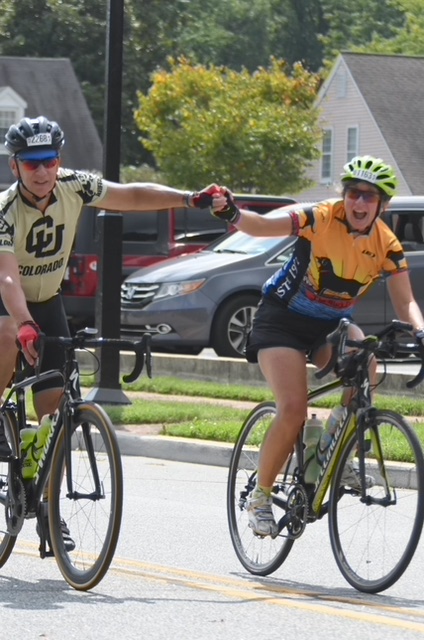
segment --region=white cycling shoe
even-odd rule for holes
[[[342,475],[340,485],[359,491],[361,490],[361,480],[359,471],[358,464],[352,460],[348,460],[345,465]],[[375,479],[369,475],[365,475],[365,488],[369,488],[373,487],[375,483]]]
[[[274,538],[278,535],[278,527],[273,515],[272,508],[273,503],[272,498],[261,491],[255,491],[247,498],[247,511],[249,519],[249,526],[257,536],[267,536],[269,535]]]

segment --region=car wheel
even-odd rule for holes
[[[227,357],[240,358],[244,356],[244,350],[246,345],[247,337],[252,327],[253,320],[260,297],[254,294],[248,294],[228,300],[218,311],[213,324],[211,340],[211,345],[219,357]]]

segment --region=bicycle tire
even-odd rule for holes
[[[8,489],[8,477],[9,463],[0,461],[0,510],[1,514],[0,523],[0,567],[4,566],[12,552],[16,542],[16,536],[8,533],[7,528],[5,504],[6,504]],[[18,430],[16,421],[16,417],[13,411],[7,409],[1,413],[4,425],[5,434],[13,453],[19,456],[19,445],[17,436]]]
[[[289,553],[295,540],[281,533],[274,539],[270,536],[261,537],[254,534],[249,524],[246,508],[246,500],[247,496],[255,486],[257,465],[260,445],[271,420],[276,415],[275,402],[263,402],[255,407],[248,415],[242,426],[234,446],[230,462],[227,487],[227,515],[231,540],[237,556],[244,568],[254,575],[268,575],[280,567]],[[285,514],[275,496],[273,510],[277,520]]]
[[[95,480],[92,466],[89,461],[89,443],[93,444],[96,467],[100,477],[102,493],[101,498],[69,497],[67,483],[68,470],[65,464],[65,447],[64,428],[62,428],[53,455],[49,480],[48,511],[51,543],[57,564],[66,581],[76,590],[89,590],[98,584],[107,572],[113,557],[119,537],[122,515],[123,493],[123,475],[120,451],[112,423],[102,408],[92,402],[79,405],[72,418],[72,476],[73,490],[86,495],[95,492]],[[66,551],[61,529],[61,519],[66,522],[75,545],[75,550]]]
[[[364,452],[365,474],[371,476],[375,485],[366,489],[368,503],[361,500],[360,492],[340,488],[343,472],[352,455],[361,455],[357,450],[358,438],[355,432],[344,446],[332,483],[330,494],[329,521],[330,540],[335,559],[342,574],[349,583],[359,591],[370,593],[380,592],[392,586],[403,574],[412,560],[420,538],[424,520],[424,457],[418,437],[406,420],[396,412],[376,410],[365,430],[366,451]],[[390,452],[395,447],[401,454],[403,462],[396,464],[392,462]],[[403,483],[399,468],[407,465],[409,473],[407,481]],[[384,499],[388,488],[391,503],[375,501]]]

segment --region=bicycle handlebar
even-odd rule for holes
[[[128,340],[117,338],[96,338],[97,330],[87,328],[79,331],[72,337],[61,337],[47,336],[42,333],[38,337],[36,345],[39,356],[38,359],[38,369],[41,363],[44,351],[45,344],[54,344],[67,350],[97,348],[113,348],[120,351],[133,351],[135,355],[135,361],[133,369],[130,373],[123,375],[122,380],[127,383],[134,382],[139,376],[146,364],[146,373],[150,379],[152,375],[151,334],[145,334],[139,341]]]
[[[348,358],[350,365],[355,365],[363,359],[364,352],[372,353],[383,358],[395,358],[401,344],[396,339],[397,334],[409,334],[413,329],[411,324],[398,320],[394,320],[374,335],[369,335],[360,340],[348,339],[348,328],[352,321],[342,317],[337,328],[327,336],[327,342],[332,345],[331,355],[326,365],[314,374],[318,380],[334,370],[337,376]],[[416,342],[402,344],[402,353],[418,354],[421,361],[421,368],[417,375],[406,383],[407,388],[412,388],[418,385],[424,378],[424,345]],[[353,352],[345,352],[347,346],[357,350]]]

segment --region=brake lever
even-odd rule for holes
[[[329,373],[334,370],[337,363],[338,351],[340,342],[343,337],[346,341],[347,329],[351,322],[346,318],[341,318],[337,327],[334,331],[327,335],[326,341],[332,345],[332,351],[329,360],[323,368],[315,372],[315,377],[319,379],[323,378]]]
[[[152,375],[151,340],[151,334],[145,334],[142,339],[133,345],[135,356],[135,364],[133,369],[130,373],[123,376],[123,381],[127,383],[134,382],[140,375],[146,363],[146,373],[150,379]]]
[[[406,387],[411,389],[417,386],[424,380],[424,345],[420,342],[417,344],[418,348],[418,352],[420,356],[421,362],[421,367],[416,377],[406,382]]]

